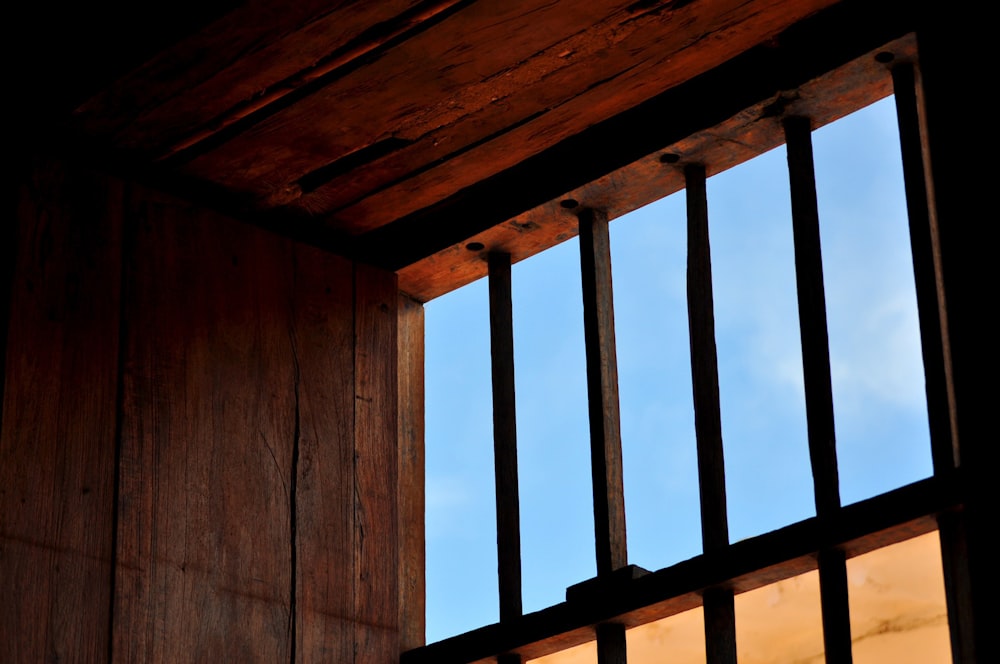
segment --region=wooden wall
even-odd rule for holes
[[[420,381],[421,362],[397,362],[410,354],[398,331],[410,337],[423,321],[397,293],[395,275],[345,260],[120,181],[53,161],[38,160],[17,178],[11,269],[4,271],[11,296],[5,315],[6,346],[0,450],[0,640],[11,662],[74,661],[395,662],[404,639],[413,647],[413,624],[422,624],[422,580],[412,575],[423,553],[421,513],[411,508],[423,489],[411,460],[420,442],[409,435],[402,456],[397,445],[412,414],[399,406],[414,403],[412,383]]]

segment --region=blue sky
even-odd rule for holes
[[[813,133],[815,153],[842,497],[848,504],[930,475],[931,466],[914,291],[893,100],[888,98]],[[707,181],[721,402],[731,542],[759,534],[814,515],[808,456],[785,153],[783,146]],[[696,461],[685,294],[685,193],[680,192],[610,223],[630,563],[655,570],[701,553]],[[584,352],[578,242],[574,239],[515,265],[512,272],[524,611],[535,611],[563,600],[566,587],[595,575]],[[426,439],[427,639],[429,643],[498,620],[487,287],[485,278],[426,304]]]

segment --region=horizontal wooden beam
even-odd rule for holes
[[[614,621],[630,628],[674,615],[701,605],[704,589],[726,585],[738,594],[817,569],[817,552],[837,548],[849,558],[936,530],[938,515],[960,510],[964,499],[961,471],[943,476],[927,479],[845,507],[822,519],[815,517],[757,537],[738,542],[715,554],[698,556],[668,568],[632,578],[629,582],[605,590],[600,597],[584,595],[508,623],[491,625],[403,653],[402,664],[474,664],[490,662],[497,653],[518,653],[525,661],[596,639],[594,626]]]

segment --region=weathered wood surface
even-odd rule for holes
[[[620,118],[596,125],[582,136],[569,140],[447,200],[438,208],[422,212],[363,236],[359,250],[400,272],[400,288],[423,302],[486,275],[485,262],[464,247],[470,240],[479,242],[489,251],[507,251],[518,262],[576,234],[576,216],[559,205],[561,198],[571,198],[588,207],[606,209],[612,220],[684,187],[683,163],[706,163],[709,177],[785,142],[780,120],[783,113],[808,114],[819,127],[892,93],[888,69],[874,57],[886,48],[904,60],[915,53],[914,39],[901,37],[907,24],[866,22],[850,15],[841,18],[844,30],[814,30],[771,48],[760,48],[727,64],[699,82],[671,89],[630,110]],[[731,93],[728,106],[713,106],[711,116],[702,101],[717,96],[719,89]],[[803,63],[814,62],[818,52],[834,61],[807,67]],[[678,166],[660,161],[664,153],[679,156]],[[603,159],[598,161],[587,158],[597,146]]]
[[[425,513],[424,432],[424,310],[421,304],[404,295],[400,295],[398,307],[399,318],[398,341],[399,397],[399,517],[400,649],[406,650],[425,644],[425,544],[424,517]]]
[[[719,551],[729,544],[724,462],[712,285],[711,260],[705,166],[697,164],[690,164],[685,167],[687,219],[687,292],[693,395],[697,449],[702,541],[703,549],[706,553]]]
[[[114,475],[120,279],[121,183],[58,163],[39,164],[21,163],[10,173],[17,187],[16,216],[5,221],[14,231],[17,252],[12,274],[11,310],[5,355],[6,369],[0,438],[0,603],[0,658],[17,664],[53,661],[105,661],[108,655],[114,504]]]
[[[580,248],[588,402],[597,575],[601,577],[627,565],[627,543],[625,515],[616,346],[615,342],[613,296],[610,246],[607,214],[602,210],[586,209],[579,212]]]
[[[353,621],[355,662],[394,662],[399,657],[399,595],[398,494],[396,434],[398,425],[397,322],[398,293],[395,274],[358,264],[355,268],[355,392],[354,501],[353,562],[355,579]]]
[[[287,295],[290,318],[287,334],[293,350],[298,450],[295,468],[295,614],[297,629],[294,661],[307,662],[349,661],[353,652],[352,617],[355,585],[352,538],[355,526],[354,417],[354,384],[353,267],[348,261],[301,246],[295,248],[292,289]]]
[[[138,194],[132,203],[136,226],[128,266],[125,313],[128,317],[124,387],[114,651],[118,661],[228,661],[271,662],[289,659],[292,642],[292,484],[297,412],[294,330],[290,325],[291,286],[290,246],[263,232],[250,232],[229,220],[167,200]]]

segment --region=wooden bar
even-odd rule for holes
[[[950,351],[946,344],[947,336],[942,284],[937,223],[932,220],[918,107],[916,75],[913,63],[903,62],[891,67],[899,132],[921,341],[933,465],[936,471],[948,470],[958,465],[954,392],[950,372]]]
[[[488,257],[493,410],[494,455],[500,621],[506,621],[519,617],[522,611],[519,504],[516,432],[515,396],[510,254],[492,251]]]
[[[607,215],[603,211],[586,208],[579,213],[579,226],[588,391],[597,566],[598,578],[627,565],[627,557],[617,367],[614,331],[611,262]]]
[[[687,296],[696,434],[697,440],[703,547],[706,554],[720,550],[729,545],[719,390],[714,318],[705,167],[698,164],[685,166],[688,236]]]
[[[114,550],[114,472],[121,274],[122,182],[57,160],[40,159],[15,164],[7,172],[8,212],[0,238],[12,242],[0,248],[0,256],[13,260],[0,266],[8,291],[10,317],[0,320],[6,340],[0,352],[5,357],[0,430],[0,612],[0,658],[9,662],[107,661]]]
[[[688,226],[687,287],[689,331],[697,446],[703,549],[706,554],[715,554],[729,545],[726,497],[714,316],[705,167],[699,163],[685,166],[687,218]],[[735,619],[732,590],[712,587],[704,596],[706,655],[708,664],[736,664]]]
[[[846,558],[844,552],[836,548],[820,549],[818,556],[818,565],[825,657],[825,661],[831,664],[850,664],[852,660],[852,648],[846,565]]]
[[[361,653],[372,662],[393,662],[399,657],[398,588],[399,577],[397,529],[398,525],[397,442],[398,395],[396,358],[397,348],[397,312],[398,294],[395,274],[377,268],[354,263],[354,324],[355,362],[354,417],[355,428],[354,451],[355,494],[353,502],[354,516],[354,616],[350,628],[353,633],[355,659]]]
[[[817,515],[821,521],[840,510],[832,389],[817,202],[811,138],[811,124],[809,118],[792,116],[784,120],[787,146],[795,253],[795,261],[810,459],[812,467]],[[819,554],[819,571],[826,657],[829,664],[851,664],[850,618],[843,555],[840,551],[823,549]]]
[[[627,664],[625,625],[618,623],[604,623],[596,625],[597,664]]]
[[[787,145],[795,252],[795,265],[806,401],[808,435],[817,513],[822,516],[840,507],[835,440],[833,403],[818,213],[812,150],[810,120],[803,117],[789,117],[784,122]]]
[[[706,644],[706,661],[710,664],[716,663],[737,664],[737,654],[735,630],[735,617],[734,594],[731,589],[722,587],[715,587],[705,590],[703,597],[703,604]]]

